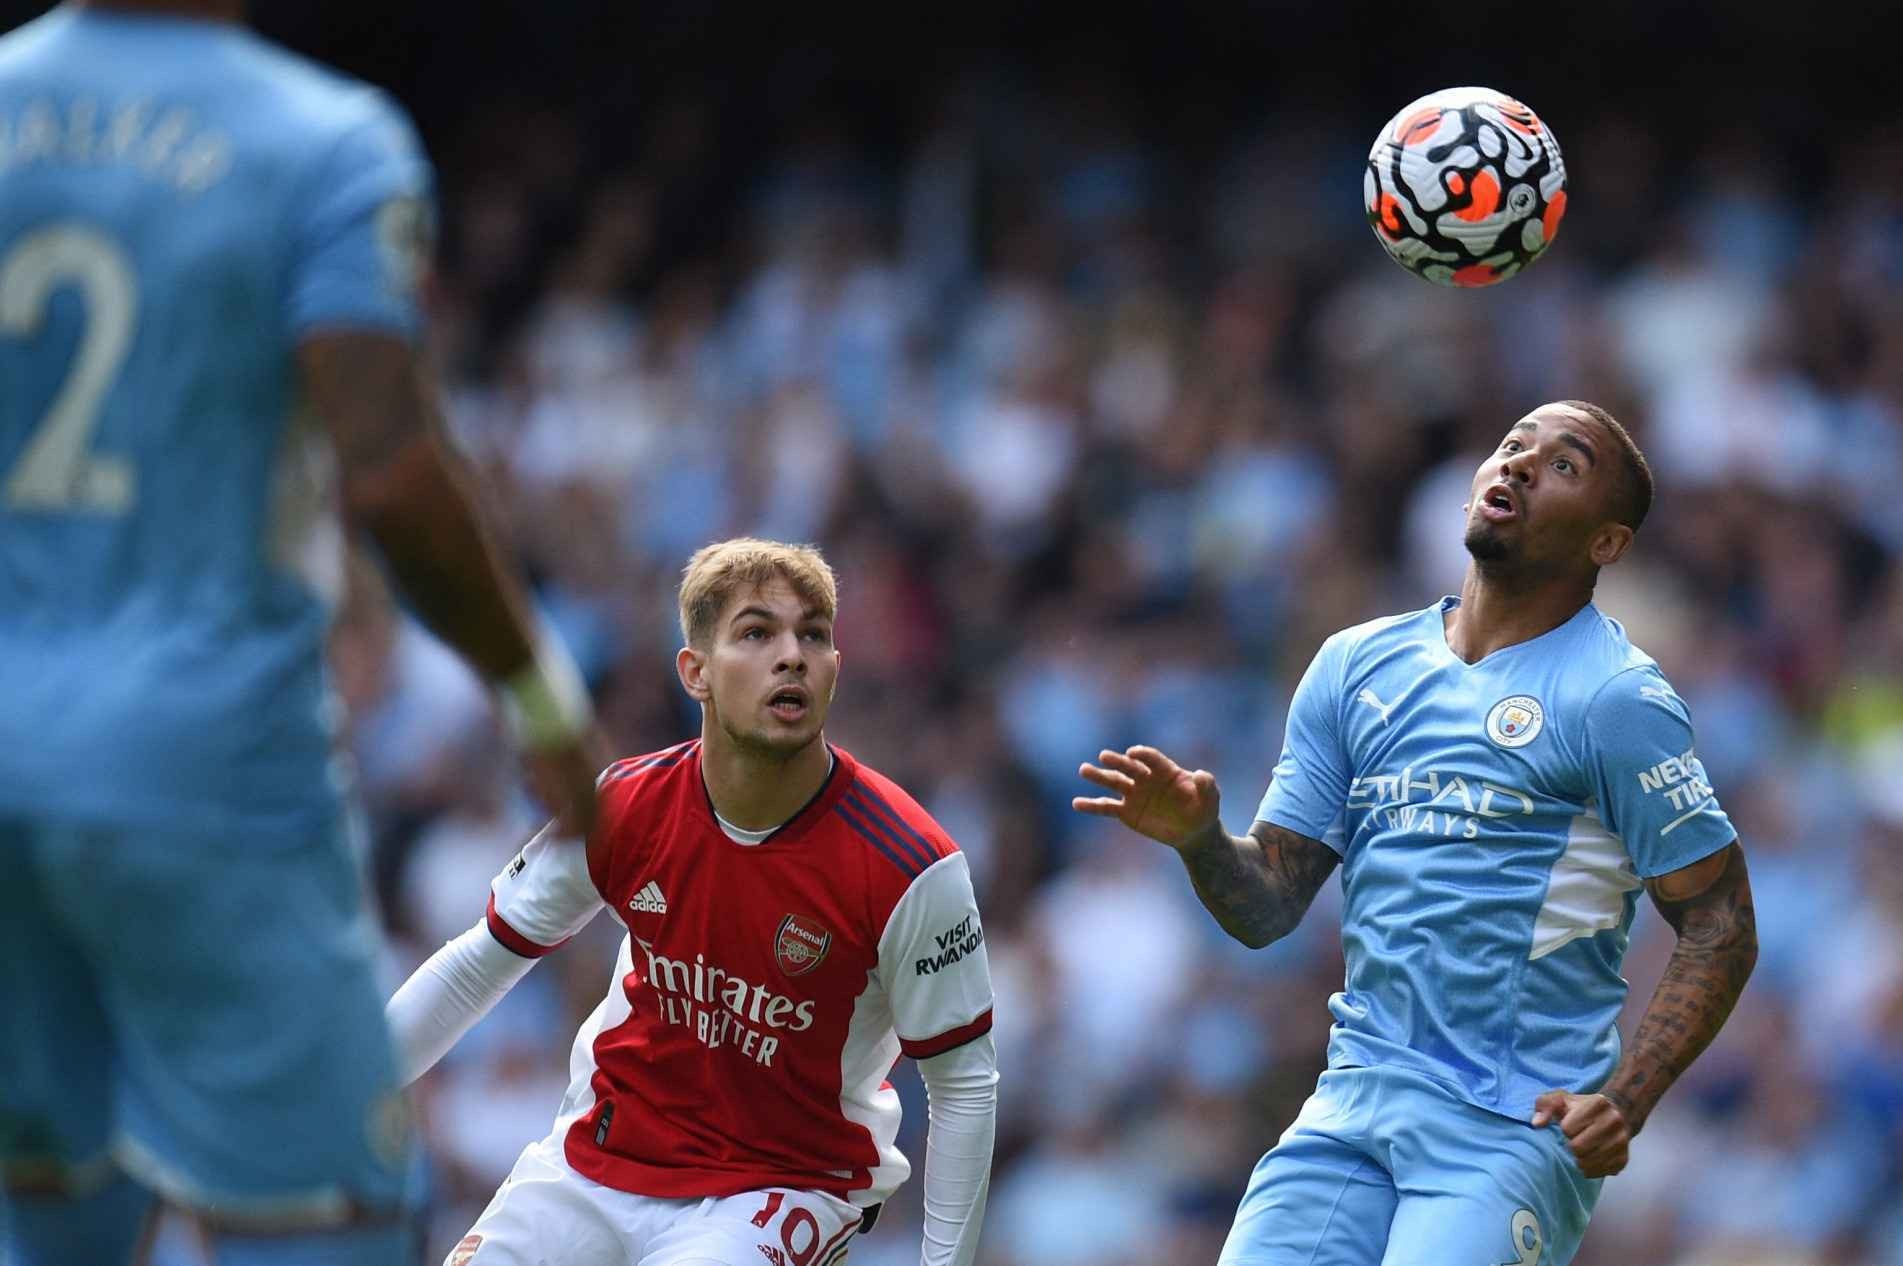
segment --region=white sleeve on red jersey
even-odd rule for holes
[[[993,996],[981,923],[964,854],[955,850],[935,862],[914,881],[892,911],[879,943],[879,973],[892,1009],[895,1031],[903,1051],[915,1059],[927,1059],[982,1036],[991,1029]]]
[[[385,1016],[390,1028],[399,1066],[399,1084],[406,1085],[433,1067],[534,965],[536,960],[511,953],[479,922],[463,934],[444,945],[411,975],[386,1004]]]
[[[998,1077],[995,1046],[989,1033],[965,1044],[917,1063],[927,1089],[929,1122],[923,1185],[924,1222],[920,1266],[973,1266],[983,1220],[995,1140]]]
[[[582,929],[605,905],[589,874],[585,842],[554,836],[552,824],[537,834],[503,869],[492,882],[486,920],[490,933],[504,946],[522,957],[535,958],[551,952]]]

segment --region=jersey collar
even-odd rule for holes
[[[828,749],[833,759],[831,768],[822,784],[808,801],[778,828],[756,843],[740,844],[726,834],[711,800],[700,765],[701,751],[696,747],[694,774],[702,793],[701,802],[706,812],[708,825],[728,844],[751,851],[780,843],[791,843],[804,836],[816,821],[821,820],[856,781],[858,764],[845,750],[828,743]]]

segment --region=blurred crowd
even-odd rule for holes
[[[1129,123],[1112,85],[1082,80],[937,84],[936,105],[899,145],[869,145],[823,110],[788,127],[737,186],[701,96],[668,94],[606,146],[565,111],[499,106],[468,125],[482,143],[438,147],[444,214],[431,337],[452,427],[533,574],[540,610],[581,660],[617,750],[631,754],[679,741],[700,723],[674,679],[674,581],[692,548],[740,532],[821,543],[840,575],[844,673],[828,736],[907,786],[969,852],[988,931],[1002,1069],[1000,1130],[983,1259],[987,1266],[1193,1266],[1214,1261],[1248,1173],[1315,1084],[1341,968],[1335,881],[1293,937],[1257,953],[1224,940],[1166,849],[1070,811],[1078,764],[1104,747],[1146,741],[1219,775],[1229,829],[1246,830],[1277,755],[1289,690],[1324,635],[1458,590],[1466,480],[1511,421],[1545,400],[1580,396],[1611,408],[1651,455],[1660,497],[1632,555],[1602,578],[1598,596],[1690,701],[1702,756],[1751,857],[1763,953],[1725,1033],[1661,1106],[1601,1203],[1578,1266],[1903,1266],[1903,130],[1849,132],[1802,170],[1742,127],[1681,154],[1633,119],[1577,113],[1558,126],[1574,181],[1571,215],[1548,259],[1496,291],[1440,291],[1389,264],[1362,219],[1360,162],[1392,108],[1228,120],[1183,153]],[[358,559],[333,646],[395,980],[482,914],[487,882],[537,823],[475,680],[392,604],[374,564]],[[616,930],[606,919],[531,975],[420,1087],[433,1262],[465,1231],[523,1145],[549,1129],[576,1024],[607,988]],[[857,1266],[917,1260],[917,1177],[850,1253]],[[1643,907],[1628,962],[1634,1020],[1670,951],[1670,930]],[[923,1158],[924,1093],[902,1068],[908,1154]]]

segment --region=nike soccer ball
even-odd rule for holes
[[[1392,258],[1415,274],[1437,284],[1468,287],[1489,285],[1509,278],[1539,257],[1552,242],[1566,209],[1565,170],[1557,140],[1530,108],[1505,94],[1483,87],[1457,87],[1426,95],[1400,110],[1378,136],[1370,152],[1364,186],[1366,214],[1379,240]]]

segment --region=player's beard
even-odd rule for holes
[[[1511,563],[1515,557],[1515,552],[1511,544],[1486,521],[1476,517],[1469,522],[1463,543],[1472,558],[1484,570],[1490,567]]]

